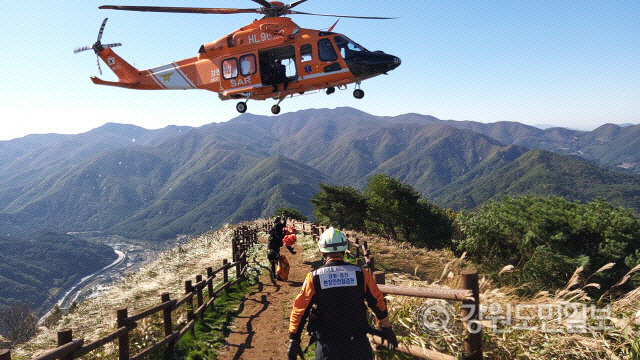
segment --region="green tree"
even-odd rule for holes
[[[378,174],[369,178],[367,187],[364,192],[368,208],[366,226],[370,232],[392,239],[407,241],[434,248],[441,248],[448,244],[453,231],[453,222],[444,210],[431,203],[412,187],[402,183],[398,180],[383,174]]]
[[[276,212],[276,216],[284,217],[288,219],[291,219],[301,221],[307,221],[308,219],[305,215],[301,214],[297,209],[280,207]]]
[[[334,226],[341,229],[348,229],[360,231],[365,231],[365,219],[367,212],[367,203],[365,197],[355,188],[348,186],[335,186],[323,184],[319,184],[321,190],[310,200],[314,207],[313,212],[320,224]]]

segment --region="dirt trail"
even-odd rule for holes
[[[284,246],[281,251],[288,259],[291,266],[288,281],[272,281],[268,274],[262,276],[256,287],[245,297],[240,305],[241,312],[231,328],[231,332],[219,353],[219,359],[285,359],[289,340],[288,326],[291,309],[295,297],[299,292],[306,274],[313,269],[311,263],[302,261],[304,251],[302,245],[296,244],[296,255],[290,254]],[[262,243],[266,239],[260,239]]]

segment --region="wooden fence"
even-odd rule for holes
[[[479,360],[483,358],[482,350],[481,331],[480,326],[472,332],[467,331],[470,327],[479,326],[478,322],[480,307],[478,281],[478,273],[473,271],[463,271],[460,275],[460,289],[423,288],[394,286],[385,284],[385,274],[381,271],[375,271],[375,259],[369,248],[366,240],[361,243],[357,238],[348,240],[355,246],[355,252],[348,250],[347,257],[355,258],[358,264],[369,269],[383,294],[418,297],[462,302],[462,316],[465,320],[462,325],[465,336],[463,358],[467,360]],[[427,349],[411,344],[399,344],[397,350],[420,358],[434,360],[456,360],[454,356]],[[325,231],[327,227],[309,224],[309,231],[315,241],[319,240],[319,236]],[[373,336],[374,343],[383,346],[384,340],[378,336]]]
[[[156,352],[166,345],[172,352],[174,344],[190,331],[193,333],[195,324],[202,315],[213,303],[220,293],[235,285],[243,279],[248,266],[247,255],[248,248],[257,242],[257,229],[246,227],[235,228],[232,243],[233,262],[229,263],[225,258],[221,267],[214,270],[211,266],[206,269],[207,278],[203,279],[202,275],[197,275],[195,284],[190,280],[185,280],[185,295],[179,299],[171,299],[169,293],[161,293],[161,303],[129,317],[127,307],[117,309],[117,330],[91,343],[85,344],[84,339],[73,339],[72,329],[67,328],[58,330],[58,347],[46,353],[36,357],[31,360],[53,360],[57,359],[68,360],[76,359],[117,340],[118,344],[118,360],[135,360],[142,359]],[[138,321],[160,312],[163,313],[164,337],[156,343],[137,354],[130,355],[129,333],[136,328]],[[187,305],[187,324],[178,330],[173,327],[172,313],[183,305]],[[222,285],[214,291],[213,279],[222,272]],[[0,360],[11,360],[10,350],[0,350]],[[236,276],[235,281],[229,281],[229,270],[235,268]],[[204,291],[207,287],[208,301],[204,302]],[[197,302],[197,307],[194,312],[194,297]]]

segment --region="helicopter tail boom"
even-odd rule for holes
[[[137,69],[128,63],[119,56],[110,48],[105,48],[97,54],[118,77],[119,82],[128,83],[135,83],[139,81],[141,74]]]

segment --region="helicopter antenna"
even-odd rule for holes
[[[331,32],[333,30],[339,21],[341,19],[339,19],[326,31]]]

